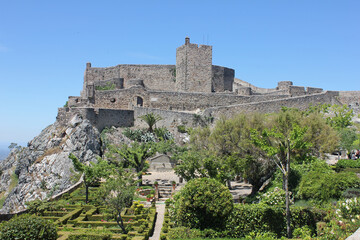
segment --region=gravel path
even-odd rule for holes
[[[157,218],[156,220],[154,232],[152,237],[149,238],[149,240],[160,240],[160,236],[161,230],[163,223],[164,219],[165,207],[165,203],[162,201],[157,201],[156,204]]]

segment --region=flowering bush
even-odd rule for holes
[[[351,199],[347,199],[343,201],[339,201],[337,204],[337,208],[335,212],[338,217],[348,219],[354,219],[355,217],[359,218],[360,210],[360,200],[356,199],[358,198],[355,198]]]
[[[260,203],[263,204],[273,206],[271,205],[283,206],[285,205],[286,199],[285,191],[282,189],[276,187],[272,192],[268,192],[259,197]],[[292,205],[293,201],[293,198],[291,197],[292,193],[290,191],[290,202]]]

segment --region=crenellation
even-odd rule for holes
[[[306,87],[306,93],[308,94],[312,94],[319,93],[323,92],[323,89],[321,88],[310,87]]]
[[[305,88],[302,86],[296,86],[290,85],[289,88],[289,92],[292,97],[297,96],[301,96],[306,95]]]

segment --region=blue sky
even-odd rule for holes
[[[36,136],[45,127],[55,121],[58,107],[63,106],[69,96],[78,96],[81,90],[86,62],[91,62],[93,67],[103,67],[129,63],[136,64],[175,64],[176,48],[184,43],[185,36],[189,36],[193,43],[213,45],[213,64],[235,68],[236,76],[257,86],[271,88],[275,87],[278,81],[293,81],[295,85],[320,87],[329,90],[360,90],[360,30],[360,1],[341,0],[337,1],[323,0],[283,1],[279,0],[247,1],[243,0],[233,1],[158,1],[154,0],[134,1],[8,1],[0,0],[0,112],[0,146],[8,146],[11,141],[24,144]]]

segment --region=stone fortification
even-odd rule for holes
[[[155,89],[160,89],[166,91],[172,91],[175,89],[176,73],[176,65],[132,65],[126,64],[118,65],[113,67],[101,68],[93,68],[89,62],[85,71],[84,82],[84,90],[90,85],[98,85],[107,80],[117,78],[123,78],[123,87],[125,88],[129,87],[129,81],[133,79],[141,79],[144,81],[144,85],[150,88]],[[86,90],[81,93],[83,97],[87,97]]]
[[[326,92],[300,96],[301,97],[291,97],[272,100],[261,102],[256,102],[244,104],[235,105],[209,108],[204,111],[204,115],[212,116],[218,118],[221,116],[231,117],[241,112],[254,112],[269,113],[276,112],[280,111],[282,107],[295,108],[305,110],[309,105],[330,104],[343,104],[335,98],[339,95],[339,92],[326,91]]]
[[[184,122],[190,123],[191,114],[201,111],[204,115],[211,115],[216,118],[223,114],[229,116],[244,111],[272,112],[277,111],[283,106],[305,109],[310,104],[334,103],[350,105],[355,108],[359,108],[359,92],[325,92],[320,88],[296,86],[290,81],[279,81],[276,87],[270,89],[260,88],[242,80],[234,78],[235,71],[229,68],[212,65],[212,46],[189,43],[191,39],[185,38],[185,44],[176,49],[176,65],[131,65],[125,64],[104,68],[95,68],[87,63],[84,79],[84,87],[80,97],[69,97],[68,108],[59,109],[58,120],[65,122],[76,113],[81,112],[81,116],[87,119],[100,130],[105,127],[113,126],[140,126],[137,117],[150,112],[156,112],[165,119],[163,124],[170,126],[175,119],[185,119]]]
[[[194,44],[190,43],[190,39],[187,37],[185,40],[185,44],[179,47],[176,52],[176,90],[182,92],[212,92],[212,46]]]

